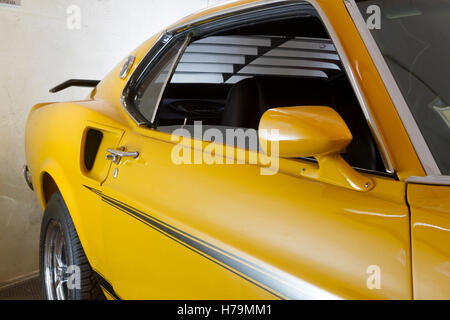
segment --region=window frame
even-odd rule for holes
[[[174,56],[169,59],[170,60],[174,58],[169,67],[168,73],[165,79],[158,97],[156,101],[156,105],[153,111],[153,114],[150,121],[142,115],[146,120],[149,126],[155,127],[155,119],[165,91],[173,76],[175,70],[179,62],[191,40],[190,34],[183,39],[177,39],[171,42],[167,47],[164,52],[154,66],[155,67],[165,59],[167,58],[168,51],[174,48],[177,44],[181,43],[180,47]],[[141,81],[146,81],[150,77],[151,82],[159,75],[162,70],[158,70],[161,71],[153,75],[153,67],[147,76]],[[139,110],[138,106],[136,106],[137,111],[142,114]],[[137,87],[139,88],[142,86],[137,83]],[[145,88],[145,92],[150,83]]]
[[[135,102],[139,87],[153,69],[165,55],[172,45],[181,38],[199,38],[215,31],[222,30],[225,28],[234,28],[251,24],[260,21],[262,22],[271,21],[267,19],[278,20],[284,18],[298,16],[300,12],[293,12],[292,7],[297,7],[304,5],[309,8],[301,11],[302,14],[314,14],[313,10],[308,10],[311,5],[307,1],[299,0],[290,1],[274,0],[270,0],[264,4],[259,3],[241,6],[230,10],[218,12],[210,16],[205,16],[198,21],[192,21],[185,25],[179,26],[163,32],[133,72],[125,86],[121,96],[121,103],[128,114],[139,126],[146,126],[150,128],[154,128],[153,124],[139,112]],[[184,51],[180,52],[180,58]]]
[[[269,18],[277,20],[287,17],[298,16],[298,12],[294,13],[291,7],[305,5],[313,8],[314,13],[321,21],[339,55],[342,65],[361,107],[382,159],[386,172],[369,172],[373,174],[380,174],[398,179],[384,141],[358,83],[345,52],[334,29],[319,4],[314,0],[283,1],[279,0],[270,0],[263,3],[254,3],[233,8],[208,15],[176,27],[163,33],[138,66],[130,78],[123,91],[121,101],[123,106],[138,125],[154,129],[154,125],[142,116],[133,105],[131,97],[136,93],[136,86],[145,74],[152,69],[166,51],[169,44],[184,36],[194,38],[203,37],[215,30],[226,28],[235,28],[247,24],[254,23],[258,20],[265,21]],[[177,60],[183,55],[182,50]],[[155,114],[159,108],[155,107]],[[165,92],[165,86],[161,92]],[[169,81],[173,74],[173,69]]]
[[[138,89],[142,83],[150,74],[158,63],[164,58],[166,53],[170,50],[171,46],[175,45],[178,41],[183,40],[183,36],[186,38],[186,35],[181,35],[174,37],[174,35],[166,31],[161,34],[136,68],[126,84],[121,96],[121,104],[128,114],[138,126],[147,126],[152,128],[152,124],[148,120],[139,110],[135,104],[138,92]],[[167,82],[163,86],[161,94],[162,95],[165,89]],[[180,54],[184,51],[180,51],[175,61],[178,61]],[[170,73],[168,77],[170,79],[171,75]]]
[[[363,17],[355,0],[342,0],[344,3],[372,59],[384,84],[392,99],[395,108],[411,141],[413,147],[426,173],[425,177],[412,176],[406,179],[406,183],[413,183],[435,185],[450,185],[450,176],[442,174],[411,112],[406,101],[375,40],[370,32],[367,28]]]

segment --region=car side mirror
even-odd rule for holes
[[[274,143],[278,143],[279,158],[291,158],[314,157],[318,162],[318,168],[314,170],[304,170],[301,175],[333,184],[360,191],[367,191],[373,188],[374,182],[352,168],[340,155],[352,141],[353,137],[345,122],[336,111],[329,107],[321,106],[303,106],[299,107],[283,107],[271,109],[264,113],[259,123],[259,138],[261,146],[267,154],[266,148]]]

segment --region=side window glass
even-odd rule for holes
[[[179,41],[172,45],[154,68],[151,74],[144,82],[138,91],[138,93],[135,100],[138,111],[151,123],[153,123],[156,109],[162,96],[163,91],[167,84],[174,68],[176,66],[177,60],[183,49],[186,42],[186,41]]]
[[[287,36],[282,33],[278,35],[241,35],[238,30],[235,35],[212,36],[194,41],[185,50],[164,93],[157,112],[156,123],[159,130],[166,131],[174,126],[191,125],[196,121],[201,121],[205,125],[238,128],[257,129],[262,114],[269,108],[302,105],[332,105],[331,88],[326,80],[342,73],[339,57],[330,39]]]
[[[334,45],[325,28],[318,17],[309,15],[294,18],[249,25],[216,33],[183,44],[179,43],[169,50],[144,84],[138,105],[139,110],[158,131],[171,133],[180,128],[192,135],[196,132],[196,125],[201,121],[201,130],[215,129],[223,133],[234,129],[251,131],[252,136],[256,135],[260,120],[265,111],[272,108],[294,106],[328,106],[336,110],[347,124],[353,136],[353,140],[343,155],[346,161],[354,167],[376,171],[385,172],[384,165],[366,119]],[[201,138],[206,141],[210,136],[203,134]]]

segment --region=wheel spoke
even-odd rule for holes
[[[63,283],[61,282],[57,282],[59,283],[55,286],[57,298],[59,300],[65,300],[65,297]]]
[[[59,267],[60,267],[64,266],[64,262],[63,264],[61,257],[57,254],[55,256],[58,268]]]
[[[68,291],[67,286],[68,279],[67,274],[67,268],[65,256],[65,239],[60,225],[53,220],[48,226],[45,240],[44,257],[44,275],[45,287],[48,299],[55,300],[66,300]]]

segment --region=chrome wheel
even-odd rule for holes
[[[67,274],[66,245],[64,236],[60,224],[52,220],[48,226],[45,238],[44,257],[44,276],[45,288],[48,300],[66,300],[68,296],[68,289],[67,284],[68,278]]]

